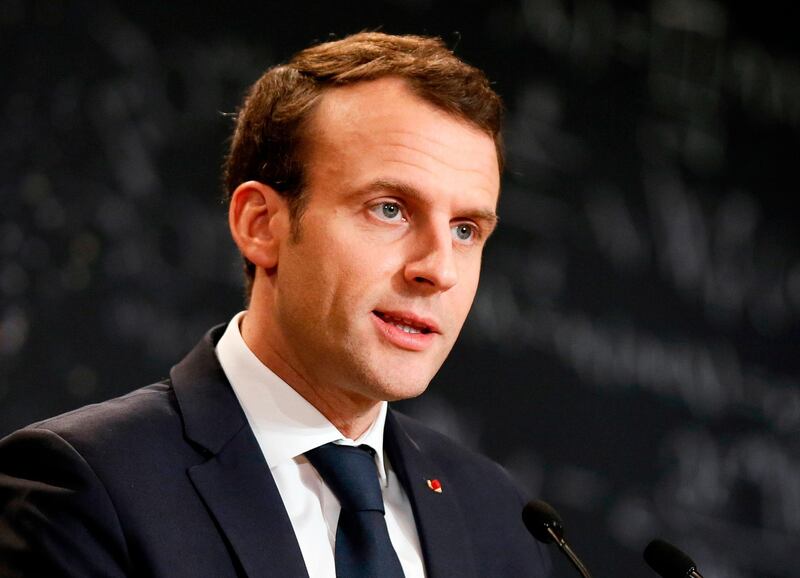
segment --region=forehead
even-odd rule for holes
[[[446,179],[448,184],[497,194],[499,187],[499,172],[495,143],[491,137],[473,125],[438,108],[414,94],[405,81],[398,78],[389,77],[325,90],[306,127],[307,165],[313,174],[326,168],[341,173],[349,171],[354,178],[378,171],[399,172],[410,178],[425,180]]]

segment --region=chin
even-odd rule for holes
[[[416,379],[408,374],[392,375],[383,374],[378,376],[374,374],[362,374],[358,380],[350,380],[350,383],[361,383],[353,391],[369,399],[377,401],[399,401],[416,397],[420,395],[426,390],[431,379],[427,376]]]
[[[414,358],[394,355],[390,357],[385,356],[371,357],[361,356],[357,363],[350,366],[349,378],[340,379],[340,383],[361,384],[356,390],[370,399],[384,401],[397,401],[414,398],[420,395],[425,391],[441,365],[430,359],[421,359],[416,353]]]
[[[425,375],[416,379],[412,376],[406,374],[396,376],[396,379],[387,382],[386,375],[376,386],[375,391],[381,400],[390,401],[397,401],[414,398],[422,394],[427,388],[433,376]]]
[[[419,387],[409,387],[404,389],[392,388],[392,390],[386,393],[383,399],[390,402],[395,401],[400,401],[414,398],[424,393],[427,388],[427,383],[423,386]]]

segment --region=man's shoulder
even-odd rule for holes
[[[412,416],[397,410],[393,409],[392,414],[397,421],[403,431],[409,435],[415,444],[419,445],[422,450],[439,454],[444,457],[451,456],[458,461],[468,460],[488,465],[494,463],[489,458],[457,441],[445,434],[435,429],[426,423]]]
[[[114,450],[125,453],[127,447],[146,446],[154,451],[165,450],[164,444],[182,445],[186,442],[187,409],[192,410],[205,404],[212,405],[219,400],[212,393],[223,390],[223,396],[230,406],[227,382],[222,374],[214,352],[214,341],[223,326],[217,326],[208,332],[192,350],[170,370],[169,377],[118,397],[95,403],[34,423],[12,434],[8,438],[53,434],[62,438],[80,452],[91,450],[107,455]],[[212,408],[200,417],[200,421],[216,410]]]
[[[45,429],[69,438],[98,437],[105,438],[131,431],[142,432],[175,420],[178,416],[177,404],[171,382],[166,380],[131,391],[122,396],[84,406],[62,414],[32,424],[21,430]]]
[[[7,436],[0,444],[4,451],[33,456],[80,455],[81,459],[101,469],[106,465],[117,466],[125,460],[143,463],[159,452],[173,455],[185,448],[182,422],[171,383],[167,380],[140,388],[122,396],[86,406],[34,423]]]
[[[416,446],[422,454],[445,471],[455,474],[469,486],[475,488],[486,487],[487,483],[500,484],[516,499],[522,500],[522,495],[509,473],[499,464],[485,455],[474,450],[439,432],[415,418],[393,410],[393,416],[404,433],[408,435],[410,443]]]
[[[545,549],[530,536],[523,524],[521,514],[526,498],[525,493],[502,466],[488,457],[463,445],[414,418],[392,410],[390,419],[393,441],[404,446],[398,451],[407,461],[400,467],[409,468],[408,473],[414,473],[407,480],[412,494],[418,489],[420,481],[436,480],[441,491],[456,506],[459,522],[470,542],[470,548],[478,567],[478,575],[493,576],[550,576],[550,559]],[[430,493],[424,488],[421,495],[427,498]]]

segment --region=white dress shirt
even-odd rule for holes
[[[377,419],[367,431],[356,440],[345,439],[339,430],[312,405],[262,363],[246,345],[239,330],[240,322],[246,312],[242,311],[232,319],[216,347],[217,357],[242,407],[272,474],[294,530],[310,578],[335,578],[334,546],[340,507],[339,502],[303,454],[307,451],[330,442],[352,445],[366,444],[375,450],[375,458],[384,501],[389,536],[407,578],[425,577],[420,544],[409,500],[383,451],[383,438],[387,404],[383,402]]]

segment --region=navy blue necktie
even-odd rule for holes
[[[305,455],[340,502],[341,510],[337,527],[335,545],[336,578],[400,578],[404,576],[402,567],[390,540],[384,515],[385,511],[376,467],[371,449],[366,446],[352,447],[330,443],[309,451]]]

